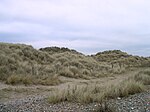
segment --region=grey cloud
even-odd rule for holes
[[[15,42],[21,42],[34,45],[33,46],[38,48],[43,46],[50,45],[64,46],[74,48],[85,53],[92,53],[97,52],[100,50],[119,49],[131,52],[135,54],[144,55],[150,55],[148,52],[150,40],[150,15],[149,17],[150,10],[149,5],[150,1],[144,0],[112,0],[77,0],[72,0],[74,1],[66,0],[59,0],[59,2],[55,0],[21,0],[23,1],[15,0],[0,0],[0,41]]]

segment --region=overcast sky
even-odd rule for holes
[[[49,46],[53,46],[68,47],[76,50],[86,54],[96,53],[97,52],[111,49],[119,49],[127,52],[131,54],[147,56],[150,56],[150,0],[0,0],[0,42],[7,42],[31,44],[36,48],[44,47]]]

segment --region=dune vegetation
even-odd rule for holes
[[[29,45],[19,44],[0,43],[0,80],[8,84],[24,84],[26,85],[31,84],[52,85],[56,85],[62,82],[60,78],[60,77],[64,76],[63,77],[87,79],[105,77],[112,76],[110,75],[122,73],[131,68],[132,67],[141,67],[150,66],[150,62],[149,58],[147,58],[136,56],[129,55],[126,53],[118,50],[101,52],[96,54],[96,55],[87,56],[74,50],[71,50],[67,48],[63,48],[53,47],[42,48],[38,50]]]
[[[143,83],[131,78],[132,79],[125,80],[121,82],[117,85],[113,85],[113,84],[103,87],[101,85],[97,84],[82,86],[74,86],[70,87],[68,84],[68,88],[65,89],[61,91],[56,89],[54,92],[52,92],[48,99],[48,102],[53,103],[63,102],[66,101],[70,102],[87,103],[96,102],[100,102],[100,103],[109,99],[111,99],[119,97],[126,97],[133,94],[138,93],[145,91],[145,88]]]
[[[96,102],[100,104],[99,108],[95,111],[102,112],[114,112],[113,107],[109,107],[107,103],[108,99],[112,99],[126,97],[133,94],[143,92],[147,90],[150,84],[150,58],[148,57],[133,56],[119,50],[115,50],[100,52],[94,55],[85,55],[76,51],[67,48],[51,47],[42,48],[38,50],[29,45],[21,44],[0,43],[0,80],[1,84],[6,85],[0,92],[0,99],[7,100],[7,98],[11,98],[13,94],[11,93],[17,94],[17,96],[21,96],[25,93],[33,94],[42,92],[43,95],[48,94],[46,101],[52,104],[63,102],[70,102],[84,104]],[[33,91],[28,92],[29,87],[33,88]],[[20,88],[16,87],[20,85]]]

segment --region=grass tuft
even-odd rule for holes
[[[144,71],[146,72],[140,72],[137,74],[133,76],[133,78],[134,80],[142,82],[144,85],[150,85],[150,72],[148,71]]]
[[[17,85],[18,84],[22,84],[27,85],[34,84],[49,85],[57,85],[61,83],[61,81],[58,76],[59,75],[55,75],[50,77],[44,77],[46,76],[41,77],[37,77],[30,75],[12,75],[8,77],[6,81],[7,84]]]
[[[129,96],[129,95],[133,95],[133,94],[141,92],[145,90],[144,85],[140,82],[138,82],[134,80],[126,80],[122,82],[119,85],[115,86],[113,85],[105,87],[102,87],[99,85],[84,86],[84,87],[77,86],[71,87],[69,85],[68,89],[64,89],[63,91],[58,90],[51,94],[48,98],[48,102],[51,103],[56,103],[65,101],[72,102],[86,103],[99,102],[104,101],[104,100],[113,98]]]

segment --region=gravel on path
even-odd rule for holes
[[[122,98],[116,98],[118,99],[114,101],[113,99],[110,103],[110,104],[114,106],[115,108],[116,106],[117,112],[150,112],[150,91],[148,91],[146,92],[137,94],[129,96],[129,97],[121,99]]]
[[[0,112],[93,112],[97,107],[98,109],[99,105],[98,103],[85,104],[85,105],[78,103],[72,103],[64,102],[56,104],[49,104],[46,99],[47,96],[31,96],[33,97],[29,97],[22,99],[16,99],[16,100],[3,103],[0,103]],[[120,99],[122,98],[118,98],[115,100],[110,100],[108,104],[109,104],[110,108],[111,106],[115,107],[116,111],[117,112],[150,112],[150,91],[142,93],[141,93],[130,96],[126,98]]]

